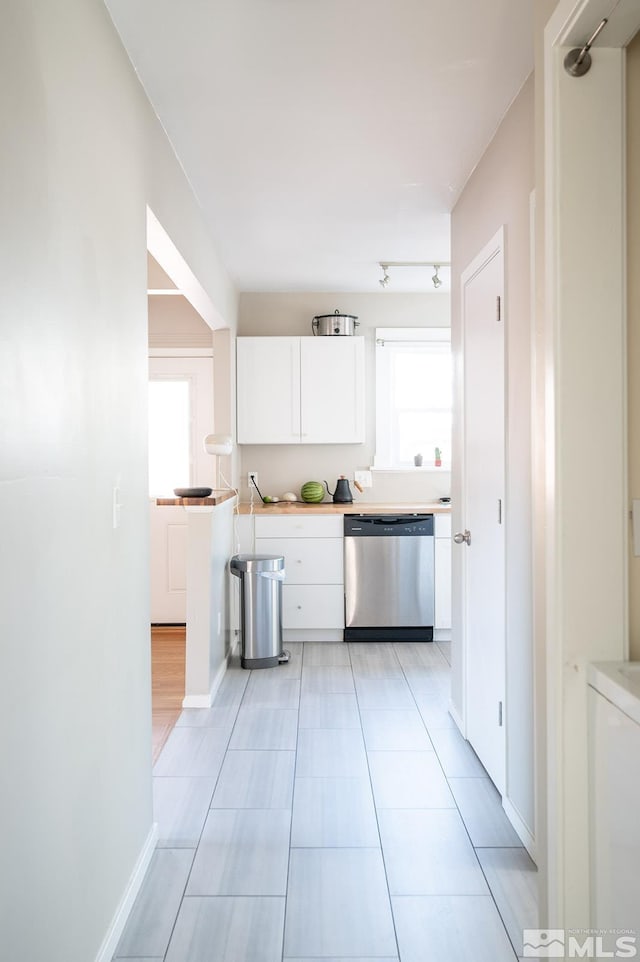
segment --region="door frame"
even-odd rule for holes
[[[505,326],[504,267],[505,247],[505,230],[502,226],[477,254],[462,272],[460,280],[462,332],[462,350],[458,370],[458,389],[456,403],[460,416],[459,445],[459,469],[461,481],[461,508],[458,516],[463,529],[466,525],[467,497],[467,476],[465,460],[467,433],[465,414],[465,388],[466,300],[465,286],[495,257],[503,253],[503,277],[501,295],[502,321]],[[458,650],[460,661],[458,675],[461,684],[460,715],[452,713],[462,733],[467,738],[467,702],[469,688],[467,630],[467,600],[468,556],[465,549],[457,560],[460,566],[461,605],[457,609],[461,616],[457,631]],[[506,491],[506,478],[508,459],[508,441],[506,400],[507,372],[506,327],[503,325],[504,373],[505,388],[504,395],[504,433],[503,437],[504,473],[503,491]],[[508,515],[505,510],[503,532],[506,571],[506,528]],[[505,731],[505,784],[509,784],[506,766],[506,735]],[[506,581],[504,601],[506,632]],[[505,684],[506,680],[506,642],[505,638]]]
[[[590,926],[589,793],[586,671],[589,661],[625,659],[627,650],[626,281],[625,219],[626,209],[625,156],[626,151],[624,46],[640,26],[638,0],[623,0],[614,10],[603,0],[560,0],[544,31],[544,256],[538,276],[545,372],[536,407],[536,448],[545,452],[543,495],[536,503],[537,558],[536,609],[543,613],[536,624],[537,772],[541,883],[540,924],[548,927],[585,928]],[[612,17],[592,50],[593,67],[583,78],[570,77],[563,68],[564,55],[574,47],[581,47],[604,16]]]

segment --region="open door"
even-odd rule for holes
[[[506,761],[505,712],[506,643],[505,632],[505,422],[504,281],[503,234],[502,229],[462,273],[462,304],[464,347],[463,410],[463,530],[453,537],[463,553],[463,641],[466,736],[501,794],[505,792]]]

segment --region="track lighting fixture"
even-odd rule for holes
[[[437,262],[379,262],[379,265],[383,272],[383,276],[379,281],[380,286],[385,290],[388,286],[390,281],[389,268],[399,268],[403,267],[412,268],[418,268],[425,267],[434,269],[434,273],[431,279],[434,287],[436,290],[443,284],[443,280],[439,276],[439,268],[450,267],[450,262],[441,261]]]

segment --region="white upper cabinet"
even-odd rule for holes
[[[365,439],[364,394],[364,343],[362,337],[250,337],[237,339],[237,421],[238,443],[255,444],[277,444],[300,443],[311,444],[362,443]]]
[[[353,336],[343,337],[320,336],[301,338],[301,443],[357,443],[365,441],[364,419],[364,341],[362,337]]]
[[[236,349],[237,365],[237,443],[258,444],[287,444],[300,442],[300,337],[248,337],[237,339]]]

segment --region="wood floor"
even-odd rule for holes
[[[185,647],[186,629],[182,627],[167,627],[161,626],[151,628],[152,662],[152,758],[155,763],[180,714],[185,690]]]

